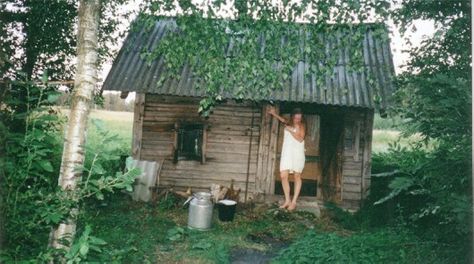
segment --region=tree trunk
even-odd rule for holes
[[[100,0],[81,0],[79,8],[78,42],[77,55],[77,70],[75,78],[73,99],[66,132],[60,173],[58,183],[62,190],[71,192],[75,191],[82,176],[82,170],[77,170],[77,166],[83,166],[85,149],[84,151],[88,117],[94,89],[97,81],[98,41],[99,14]],[[53,231],[52,236],[51,246],[55,248],[60,248],[65,246],[58,242],[63,239],[69,242],[73,240],[76,229],[76,221],[73,210],[70,218],[66,221],[62,223]]]
[[[5,219],[4,214],[5,216],[4,197],[4,193],[5,173],[4,169],[5,167],[5,141],[6,129],[3,125],[1,120],[0,123],[0,251],[5,250]],[[3,98],[3,90],[1,82],[0,84],[0,105]]]

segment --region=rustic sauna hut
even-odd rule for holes
[[[317,201],[332,201],[345,208],[358,209],[370,185],[371,165],[371,148],[374,111],[382,111],[389,107],[394,86],[391,82],[394,71],[388,37],[375,34],[369,25],[363,40],[364,72],[358,73],[349,70],[344,50],[332,51],[334,41],[338,41],[337,34],[325,37],[327,51],[342,53],[331,77],[327,77],[324,85],[318,85],[314,76],[305,75],[304,71],[309,65],[302,60],[297,64],[283,91],[274,92],[267,100],[257,102],[228,98],[216,107],[207,119],[198,115],[198,104],[203,95],[202,91],[195,88],[195,82],[190,68],[184,67],[179,80],[167,78],[164,59],[160,58],[150,63],[140,57],[141,51],[152,49],[165,35],[168,27],[176,28],[176,24],[173,19],[158,20],[150,32],[130,32],[103,85],[102,89],[136,93],[133,133],[132,152],[135,159],[156,161],[163,163],[158,176],[159,185],[180,188],[207,189],[213,183],[229,186],[231,181],[254,199],[261,200],[281,192],[278,173],[283,127],[266,113],[271,103],[283,114],[289,113],[293,107],[301,107],[305,113],[307,125],[306,148],[306,165],[302,175],[303,181],[302,196],[314,197]]]

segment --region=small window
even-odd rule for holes
[[[203,124],[180,124],[177,129],[177,141],[174,158],[174,162],[177,162],[179,160],[197,160],[203,162]]]

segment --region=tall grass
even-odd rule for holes
[[[89,122],[94,119],[101,120],[106,128],[113,134],[117,134],[117,142],[120,146],[119,148],[122,155],[129,155],[131,150],[132,135],[133,125],[133,113],[131,112],[108,111],[104,110],[92,110],[89,117]],[[98,142],[100,142],[100,135],[97,130],[95,126],[89,123],[88,129],[87,140],[87,145],[92,146],[97,146]],[[61,109],[60,111],[63,115],[67,116],[70,110],[66,109]]]
[[[374,120],[374,129],[379,130],[399,130],[401,126],[403,123],[403,119],[397,116],[387,117],[382,118],[379,113],[375,113]]]

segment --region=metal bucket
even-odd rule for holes
[[[237,202],[232,200],[222,200],[217,203],[218,211],[218,216],[219,220],[225,222],[229,221],[233,221],[236,209]]]
[[[211,224],[213,208],[213,204],[211,200],[212,195],[207,192],[196,192],[190,199],[188,222],[188,227],[193,229],[206,230],[210,228]]]

